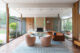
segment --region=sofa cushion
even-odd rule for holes
[[[75,40],[74,43],[75,45],[80,46],[80,42]]]
[[[63,36],[65,34],[58,32],[55,34],[58,36]]]
[[[56,36],[56,33],[54,33],[54,36]]]

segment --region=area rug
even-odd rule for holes
[[[64,45],[62,42],[51,41],[52,46],[48,47],[42,47],[40,42],[41,41],[37,40],[35,46],[31,47],[27,46],[26,42],[25,41],[23,42],[18,46],[17,47],[13,52],[14,53],[74,53],[71,51],[65,46]]]

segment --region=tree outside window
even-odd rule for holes
[[[62,30],[65,31],[71,31],[72,33],[72,18],[70,18],[62,20]]]

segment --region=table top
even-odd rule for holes
[[[38,32],[31,35],[38,36],[44,37],[48,35],[47,32]]]

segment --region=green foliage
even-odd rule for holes
[[[16,31],[10,31],[10,38],[16,38]]]
[[[6,24],[6,12],[0,12],[0,26],[2,24]]]
[[[0,34],[5,34],[6,32],[6,30],[0,30]]]
[[[67,19],[66,22],[64,22],[63,28],[64,26],[64,31],[72,31],[72,24],[71,20]]]
[[[10,18],[14,18],[16,16],[9,16]]]
[[[17,24],[18,23],[13,22],[9,24],[10,28],[16,30]]]
[[[3,40],[0,40],[0,44],[4,43],[3,42]]]

